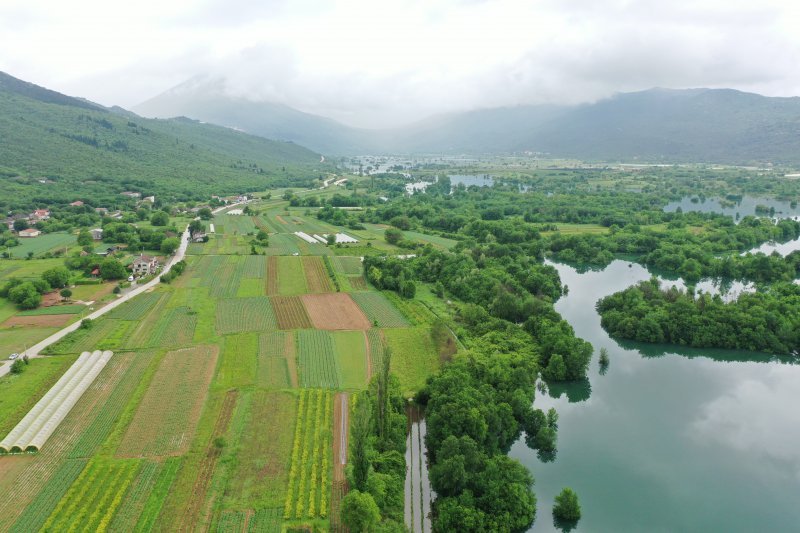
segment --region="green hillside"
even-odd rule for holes
[[[0,206],[9,207],[12,200],[16,204],[23,199],[43,202],[77,197],[101,199],[129,189],[178,199],[207,199],[210,194],[226,194],[262,189],[267,185],[295,184],[304,183],[326,171],[318,154],[292,143],[273,141],[229,129],[185,119],[155,120],[142,118],[118,108],[108,110],[95,104],[56,93],[0,73]]]

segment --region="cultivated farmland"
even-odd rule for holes
[[[332,423],[332,392],[318,390],[302,390],[298,402],[298,414],[294,435],[288,484],[284,506],[283,518],[288,520],[319,517],[326,518],[329,512],[329,508]]]
[[[274,296],[271,300],[277,319],[277,324],[280,329],[306,329],[312,327],[311,321],[299,296]]]
[[[186,450],[194,432],[216,364],[218,350],[216,346],[200,346],[194,348],[170,352],[165,355],[124,436],[117,451],[118,457],[149,457],[178,455]]]
[[[365,313],[371,323],[377,323],[377,327],[396,328],[408,327],[409,324],[399,311],[380,293],[376,292],[356,292],[351,295],[353,299]]]
[[[333,287],[330,278],[320,257],[302,257],[303,268],[305,273],[308,290],[309,293],[316,293],[333,292]]]
[[[347,275],[361,275],[363,268],[361,258],[359,257],[340,256],[333,259],[334,264],[341,273]]]
[[[300,257],[286,256],[277,257],[278,275],[278,292],[282,295],[297,295],[307,293],[306,279],[304,274],[303,263]]]
[[[268,297],[252,297],[246,298],[223,299],[219,301],[216,310],[216,329],[221,334],[251,331],[262,331],[277,328],[277,321]]]
[[[341,293],[305,295],[301,298],[315,328],[327,330],[347,330],[366,329],[370,328],[370,322],[361,310],[355,303],[348,294]]]
[[[336,362],[335,347],[332,336],[329,332],[316,330],[300,330],[297,334],[297,346],[299,365],[300,383],[301,387],[337,388],[339,386],[338,379],[339,373]]]
[[[366,337],[364,331],[338,331],[333,333],[335,349],[335,353],[339,388],[346,389],[360,389],[365,387],[367,383],[368,365],[366,354]]]

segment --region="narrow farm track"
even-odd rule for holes
[[[227,392],[220,412],[217,418],[213,432],[207,446],[205,456],[200,465],[190,498],[183,515],[177,528],[178,531],[194,531],[200,517],[203,512],[207,493],[221,450],[214,445],[214,440],[224,435],[231,419],[238,396],[238,391],[232,390]]]
[[[342,525],[340,519],[340,504],[342,499],[348,491],[345,469],[347,462],[347,456],[349,433],[349,395],[345,393],[337,393],[334,398],[334,404],[333,437],[332,441],[334,462],[331,501],[331,531],[337,533],[348,532],[347,528]]]

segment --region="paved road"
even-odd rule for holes
[[[157,285],[160,281],[160,275],[152,280],[132,290],[121,297],[89,315],[84,318],[95,320],[123,303]],[[79,328],[81,321],[77,321],[48,337],[25,351],[20,353],[20,357],[26,355],[30,358],[40,357],[40,351],[60,340],[66,335]],[[174,264],[184,258],[189,242],[188,225],[181,238],[181,244],[176,252],[165,265],[160,274],[164,274],[170,270]],[[0,378],[10,372],[11,363],[7,361],[0,369]],[[211,212],[215,214],[240,204],[234,203],[217,208]]]

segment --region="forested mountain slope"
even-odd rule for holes
[[[211,194],[237,193],[264,188],[270,184],[306,182],[324,172],[327,166],[319,163],[320,155],[296,144],[273,141],[225,128],[182,118],[166,120],[145,119],[116,108],[110,110],[93,103],[59,94],[2,74],[0,81],[0,194],[3,203],[18,197],[56,199],[69,195],[85,196],[117,194],[125,190],[136,190],[145,194],[166,194],[178,198],[207,198]]]

